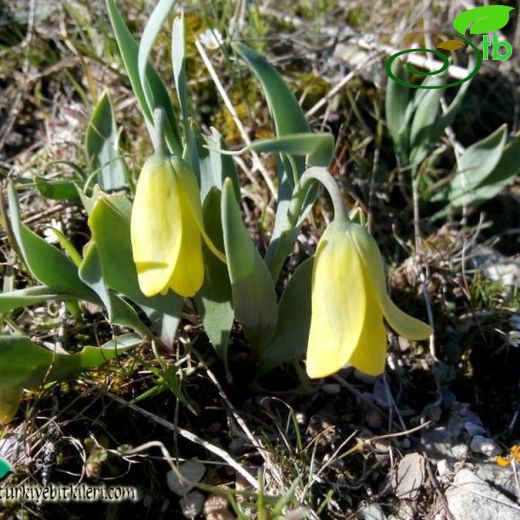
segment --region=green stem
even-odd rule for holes
[[[336,182],[330,173],[325,168],[319,167],[311,167],[304,172],[300,179],[300,188],[297,195],[298,199],[303,198],[310,183],[314,180],[319,181],[326,189],[332,201],[334,212],[334,219],[340,221],[348,222],[349,221],[343,202],[343,198],[340,190]]]
[[[154,123],[153,130],[151,133],[151,137],[153,146],[156,153],[159,154],[167,155],[168,149],[166,145],[165,136],[165,131],[166,115],[163,108],[156,108],[153,113],[153,121]]]

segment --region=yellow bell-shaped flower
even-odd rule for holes
[[[314,263],[312,279],[312,315],[307,350],[306,370],[310,378],[325,377],[339,370],[349,363],[362,372],[375,376],[384,372],[387,342],[383,319],[399,334],[413,340],[427,339],[432,333],[431,327],[401,311],[392,301],[387,294],[382,256],[374,239],[364,227],[341,218],[334,221],[329,225],[319,242]]]
[[[131,240],[134,260],[137,270],[139,285],[145,296],[153,296],[159,293],[165,294],[170,288],[179,295],[186,297],[192,296],[201,288],[204,277],[204,267],[202,253],[202,212],[197,183],[194,173],[184,161],[178,157],[157,153],[146,161],[138,180],[131,218]]]

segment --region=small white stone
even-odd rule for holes
[[[187,518],[193,519],[200,515],[202,511],[204,506],[205,498],[203,494],[197,491],[195,491],[188,494],[180,500],[180,504],[183,515]]]
[[[468,454],[469,450],[467,445],[465,444],[457,444],[452,447],[451,452],[454,458],[455,458],[459,460],[466,458]]]
[[[472,451],[485,455],[489,457],[493,457],[499,455],[501,451],[500,447],[492,439],[479,435],[475,435],[471,441],[470,447]]]
[[[437,470],[439,477],[443,477],[451,473],[451,469],[449,464],[446,459],[441,459],[437,464]]]

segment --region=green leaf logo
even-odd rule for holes
[[[461,34],[465,34],[469,27],[471,34],[482,34],[496,31],[506,26],[509,21],[509,12],[515,8],[502,5],[489,5],[468,10],[459,14],[455,19],[453,23],[455,30]]]
[[[5,460],[0,458],[0,481],[1,481],[9,474],[14,472],[14,470],[12,466]]]

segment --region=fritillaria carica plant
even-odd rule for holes
[[[0,422],[8,422],[15,415],[23,390],[66,377],[93,367],[141,343],[171,347],[183,314],[185,299],[190,298],[199,315],[205,332],[231,379],[228,357],[229,344],[237,322],[251,350],[246,369],[259,376],[282,364],[300,364],[307,351],[306,368],[310,378],[325,377],[349,363],[368,374],[377,375],[384,370],[386,351],[385,319],[395,331],[412,339],[427,338],[431,328],[399,310],[387,296],[382,258],[376,243],[362,225],[348,221],[338,187],[327,169],[333,155],[334,139],[330,133],[313,133],[299,104],[275,68],[265,58],[242,43],[231,44],[229,54],[248,66],[260,82],[273,120],[275,138],[250,142],[245,149],[228,153],[223,137],[214,128],[208,136],[201,131],[189,99],[183,15],[175,16],[172,29],[173,82],[165,83],[148,58],[157,36],[175,5],[175,0],[159,0],[137,43],[113,0],[105,0],[123,63],[156,153],[142,160],[140,177],[134,180],[119,150],[113,105],[107,92],[95,105],[85,138],[85,164],[70,164],[73,176],[34,179],[38,190],[46,197],[83,204],[88,217],[90,241],[78,252],[63,233],[58,234],[60,248],[46,242],[21,222],[16,183],[8,185],[9,212],[4,215],[10,239],[27,273],[37,284],[0,294],[0,314],[9,315],[13,310],[51,300],[63,301],[73,316],[80,317],[84,301],[102,308],[108,321],[133,332],[113,338],[101,347],[83,345],[72,354],[54,350],[18,333],[0,335]],[[269,151],[276,156],[277,194],[275,221],[266,255],[261,255],[249,234],[241,216],[239,179],[232,154]],[[283,265],[292,252],[302,224],[315,204],[320,184],[326,187],[334,201],[335,217],[321,237],[315,257],[304,259],[285,283],[279,283]],[[189,406],[180,384],[180,377],[170,370],[164,384]],[[211,63],[201,44],[197,46],[205,64]],[[179,110],[175,110],[170,96],[177,95]],[[280,294],[274,288],[284,286]]]

